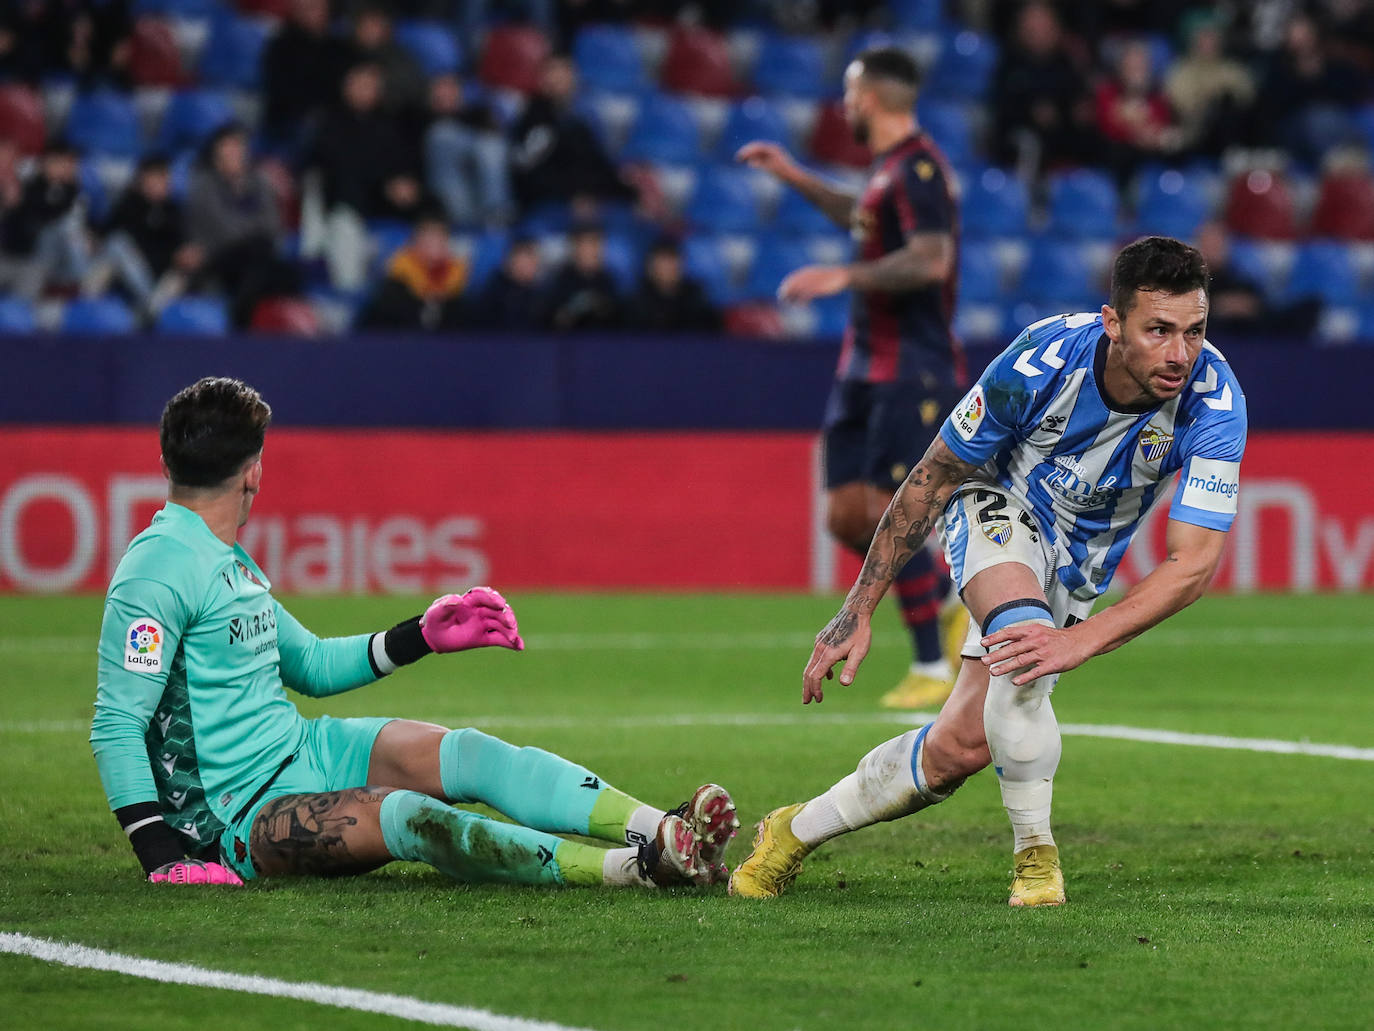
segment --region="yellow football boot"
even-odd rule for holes
[[[942,648],[950,668],[952,677],[958,677],[962,663],[961,651],[969,631],[970,615],[962,601],[957,599],[942,606],[938,616]]]
[[[802,859],[812,850],[791,832],[791,821],[802,808],[804,802],[777,809],[768,814],[758,825],[751,854],[731,874],[728,887],[729,894],[747,898],[771,898],[779,896],[795,879],[802,869]]]
[[[1063,904],[1066,900],[1063,877],[1057,845],[1040,845],[1027,848],[1015,854],[1014,878],[1012,883],[1009,904],[1014,907],[1025,906],[1053,906]]]
[[[950,695],[953,685],[953,679],[932,676],[909,670],[898,685],[881,697],[878,702],[883,708],[909,710],[938,709]]]

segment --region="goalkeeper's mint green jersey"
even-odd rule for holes
[[[170,501],[132,542],[118,565],[107,594],[99,648],[98,686],[91,743],[111,809],[155,800],[192,855],[215,846],[225,825],[303,744],[306,722],[284,693],[283,680],[305,695],[322,696],[358,687],[377,678],[368,655],[370,635],[319,640],[273,600],[267,578],[241,546],[221,542],[197,513]]]

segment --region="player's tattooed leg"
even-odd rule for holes
[[[379,816],[381,802],[390,790],[364,787],[330,792],[281,796],[268,802],[258,814],[251,831],[251,855],[256,870],[262,875],[289,874],[336,876],[364,873],[390,860],[380,833]]]

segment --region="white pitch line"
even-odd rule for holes
[[[309,982],[293,982],[253,975],[245,975],[121,954],[72,943],[53,941],[10,932],[0,932],[0,952],[25,956],[70,967],[112,972],[149,980],[292,999],[358,1011],[376,1013],[427,1024],[481,1031],[588,1031],[566,1025],[497,1014],[482,1009],[429,1002],[405,996]]]
[[[693,631],[683,632],[534,632],[525,636],[530,652],[694,650],[737,651],[784,649],[809,649],[814,643],[814,634],[795,631],[767,632]],[[1374,626],[1296,628],[1289,626],[1250,626],[1189,629],[1166,629],[1152,631],[1147,639],[1156,646],[1224,645],[1299,646],[1348,645],[1374,642]],[[62,651],[95,654],[96,641],[92,636],[0,637],[0,654]]]
[[[526,730],[577,730],[689,728],[696,727],[752,727],[857,726],[891,724],[915,726],[934,718],[934,713],[905,712],[833,713],[800,711],[792,713],[677,713],[624,716],[527,716],[459,714],[450,718],[440,714],[427,714],[455,726],[499,727]],[[1323,757],[1374,762],[1374,748],[1278,739],[1249,738],[1125,726],[1068,723],[1059,725],[1062,735],[1170,745]],[[89,731],[87,721],[62,721],[0,722],[0,733],[72,733]]]

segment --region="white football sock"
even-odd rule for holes
[[[1053,845],[1054,840],[1050,827],[1053,780],[1062,752],[1061,736],[1049,697],[1058,677],[1046,676],[1019,687],[1011,682],[1014,673],[990,677],[984,712],[985,733],[998,778],[1003,801],[1014,831],[1014,851],[1018,852],[1034,845]],[[1022,621],[1053,625],[1048,619]]]
[[[633,847],[607,849],[603,861],[603,880],[606,885],[615,886],[624,886],[629,885],[654,887],[653,882],[639,876],[637,867],[638,847]]]
[[[625,836],[627,844],[636,845],[654,840],[659,824],[666,814],[665,811],[646,805],[641,805],[631,814],[626,823]]]
[[[847,776],[826,792],[806,803],[792,820],[791,831],[803,843],[813,846],[852,830],[910,815],[949,796],[932,791],[923,781],[919,786],[913,774],[913,766],[919,768],[927,727],[906,733],[881,744],[864,756],[854,773]]]

